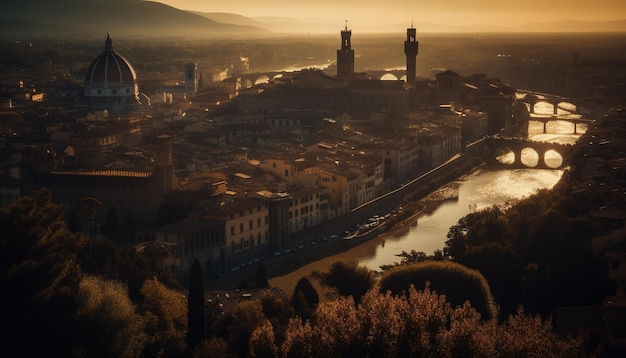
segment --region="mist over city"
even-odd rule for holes
[[[5,356],[250,357],[462,357],[620,357],[626,355],[626,84],[626,4],[615,0],[601,0],[593,3],[530,0],[509,4],[485,0],[438,3],[363,0],[359,3],[272,1],[36,0],[4,4],[0,19],[0,283],[4,293],[0,302]]]

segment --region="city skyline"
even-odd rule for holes
[[[296,19],[317,19],[331,21],[335,20],[343,26],[343,19],[348,19],[354,27],[362,28],[381,27],[406,23],[435,23],[447,26],[465,26],[478,25],[498,27],[508,27],[537,22],[549,22],[562,20],[605,21],[623,20],[626,16],[626,3],[621,0],[598,0],[591,7],[588,2],[579,0],[569,1],[558,0],[554,1],[531,0],[503,5],[501,1],[489,0],[479,0],[469,3],[459,0],[451,0],[444,3],[409,3],[399,0],[387,0],[383,8],[377,0],[363,0],[356,5],[352,3],[339,3],[329,0],[317,0],[312,7],[310,2],[298,1],[271,0],[260,3],[252,0],[230,1],[213,1],[209,3],[199,0],[163,0],[162,3],[184,10],[214,13],[233,13],[252,18],[259,17],[280,17]]]

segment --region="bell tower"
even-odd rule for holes
[[[341,37],[342,41],[341,48],[337,50],[337,77],[340,79],[352,79],[354,72],[354,51],[351,47],[351,30],[348,30],[347,25],[347,19],[346,22],[345,29],[341,31]]]
[[[155,178],[155,184],[157,185],[158,195],[163,195],[173,189],[174,166],[173,159],[173,142],[171,136],[163,134],[157,137],[156,160],[156,164],[154,176]]]
[[[406,80],[407,84],[413,85],[415,83],[416,75],[416,59],[418,52],[418,42],[416,38],[416,29],[414,28],[412,23],[410,28],[407,29],[407,38],[404,44],[404,50],[406,57]]]

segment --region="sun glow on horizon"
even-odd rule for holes
[[[531,23],[565,20],[596,21],[612,21],[626,19],[626,0],[596,0],[591,7],[587,1],[575,0],[555,0],[548,2],[541,0],[531,0],[503,5],[502,1],[490,0],[479,0],[469,3],[464,0],[451,0],[444,3],[408,3],[403,0],[386,0],[383,6],[378,0],[362,0],[357,4],[342,4],[332,0],[318,0],[312,3],[299,0],[288,1],[282,0],[271,0],[260,2],[255,0],[223,1],[213,1],[209,3],[202,0],[162,0],[163,3],[180,9],[213,13],[232,13],[251,18],[268,17],[314,20],[321,24],[328,24],[328,31],[334,31],[342,27],[344,19],[348,18],[353,28],[372,30],[409,23],[412,19],[417,26],[422,23],[457,26],[481,25],[495,27],[508,27]],[[336,29],[329,26],[336,23]]]

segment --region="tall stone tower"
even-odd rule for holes
[[[186,97],[189,101],[193,97],[198,90],[198,63],[187,63],[184,65],[185,79],[185,89]]]
[[[406,80],[407,84],[413,85],[415,83],[416,75],[416,59],[418,52],[418,42],[416,38],[416,30],[411,23],[411,28],[407,28],[407,38],[404,44],[404,50],[406,57]]]
[[[171,136],[164,134],[157,137],[156,165],[154,174],[158,192],[157,195],[163,195],[173,189],[174,168],[173,157],[173,142]]]
[[[354,51],[351,47],[351,30],[348,30],[347,25],[347,19],[345,29],[341,31],[341,35],[342,41],[341,48],[337,50],[337,77],[340,79],[352,79],[354,72]]]

